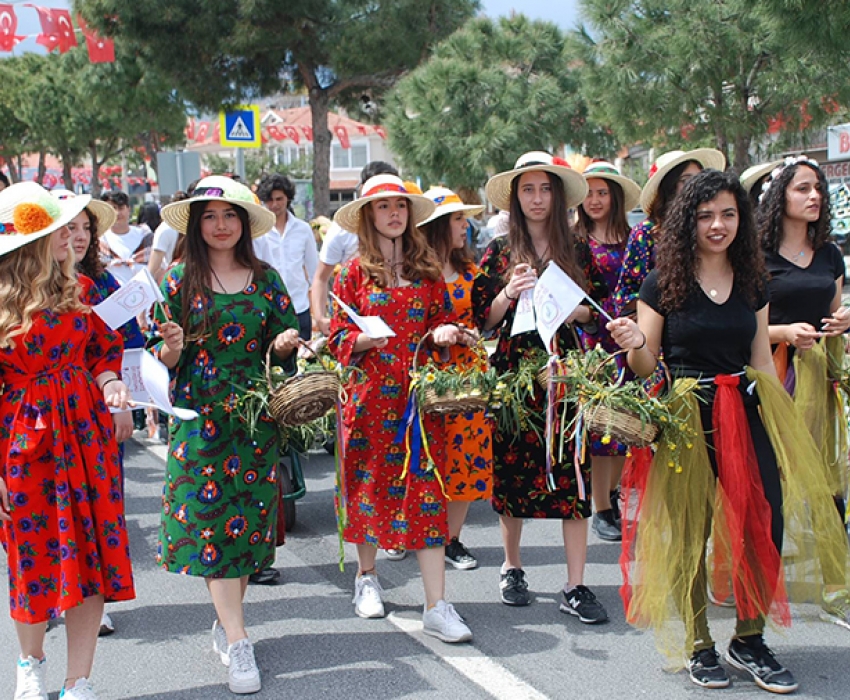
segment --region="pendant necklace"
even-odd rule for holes
[[[211,266],[210,270],[211,269],[212,274],[219,286],[225,294],[230,294],[222,283],[214,269]]]

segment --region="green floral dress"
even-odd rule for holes
[[[209,311],[212,330],[207,337],[187,344],[173,373],[172,399],[175,406],[196,410],[200,417],[186,422],[172,417],[157,559],[157,563],[170,572],[214,578],[236,578],[268,567],[274,559],[279,451],[277,426],[268,416],[252,435],[234,412],[239,393],[261,375],[266,350],[280,332],[299,326],[284,285],[278,274],[268,268],[262,278],[253,280],[243,291],[233,294],[213,294]],[[176,266],[161,284],[172,320],[182,319],[183,265]],[[201,313],[208,302],[199,297],[190,300],[194,313]],[[155,338],[150,344],[157,355],[162,348],[162,338]],[[157,321],[162,321],[161,311],[157,311]]]

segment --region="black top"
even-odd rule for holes
[[[728,300],[722,304],[715,303],[699,288],[689,297],[681,308],[668,314],[661,310],[656,271],[651,271],[640,288],[640,299],[665,318],[662,340],[662,349],[665,361],[674,376],[712,377],[718,374],[731,374],[739,372],[750,362],[751,348],[757,329],[756,311],[764,307],[768,300],[766,290],[753,306],[735,285]]]
[[[830,308],[836,292],[836,280],[844,280],[845,266],[841,252],[838,247],[831,243],[826,243],[816,251],[809,266],[804,268],[794,264],[777,253],[765,252],[766,267],[769,274],[769,281],[768,285],[770,297],[769,324],[774,325],[784,325],[799,322],[807,322],[819,331],[822,326],[822,319],[831,316]]]

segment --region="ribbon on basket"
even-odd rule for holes
[[[432,472],[440,485],[442,493],[446,495],[445,486],[441,475],[431,454],[423,419],[422,412],[419,406],[417,389],[420,379],[414,375],[411,380],[409,388],[407,405],[394,441],[395,444],[404,444],[406,453],[401,477],[402,481],[411,473],[420,477]],[[421,455],[424,450],[427,462],[423,469],[421,462]]]

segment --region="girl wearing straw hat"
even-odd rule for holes
[[[577,234],[588,245],[594,266],[605,280],[609,292],[615,289],[622,267],[629,230],[626,213],[636,206],[640,197],[640,188],[634,181],[621,175],[619,170],[612,163],[597,161],[589,164],[582,173],[588,185],[588,195],[578,209]],[[621,540],[618,486],[627,446],[613,441],[603,444],[601,435],[593,434],[590,452],[592,459],[591,479],[595,511],[592,528],[600,539],[614,541]],[[604,326],[600,325],[596,334],[579,333],[585,348],[601,346],[610,353],[618,349]],[[602,307],[613,316],[617,313],[610,295],[601,300]],[[626,364],[620,355],[617,359],[620,368]]]
[[[240,388],[250,386],[269,351],[277,362],[291,363],[298,341],[298,324],[280,275],[255,257],[252,240],[270,231],[275,215],[260,205],[248,188],[223,175],[202,178],[190,199],[165,206],[162,219],[186,237],[183,262],[172,269],[161,285],[167,302],[155,310],[159,335],[149,343],[157,357],[173,371],[175,406],[199,411],[200,417],[190,420],[172,419],[157,561],[166,571],[204,578],[218,617],[213,626],[213,647],[228,668],[228,688],[235,694],[255,693],[261,689],[260,674],[244,623],[243,600],[250,574],[268,568],[274,560],[276,511],[279,506],[278,487],[279,440],[277,427],[271,419],[257,421],[253,431],[234,415]]]
[[[806,425],[821,448],[823,469],[829,481],[839,517],[845,521],[848,465],[846,420],[843,400],[833,381],[837,376],[830,369],[843,366],[846,342],[844,334],[850,329],[850,310],[842,304],[845,265],[840,249],[829,241],[831,212],[826,179],[817,162],[805,156],[787,158],[772,170],[758,209],[759,231],[770,278],[768,287],[771,295],[769,329],[777,371],[801,412]],[[825,568],[821,618],[850,629],[850,598],[845,570]]]
[[[497,208],[510,211],[508,237],[494,239],[485,251],[473,289],[473,303],[479,327],[498,332],[498,346],[490,360],[499,371],[516,370],[524,357],[546,351],[536,331],[511,335],[518,299],[523,292],[532,290],[547,261],[555,261],[575,282],[588,289],[597,284],[594,294],[605,284],[591,270],[590,253],[585,242],[575,240],[568,222],[568,209],[584,202],[588,186],[580,174],[543,152],[530,152],[519,158],[514,169],[494,176],[487,182],[486,195]],[[572,462],[572,449],[561,463],[548,454],[543,440],[531,428],[512,435],[494,429],[494,472],[492,505],[500,517],[505,560],[502,566],[500,585],[502,603],[521,607],[531,602],[520,552],[523,518],[548,518],[561,520],[568,573],[567,585],[560,595],[560,609],[589,624],[607,621],[607,613],[584,582],[587,545],[587,520],[592,512],[587,465]],[[558,354],[577,347],[574,333],[564,325],[552,341]],[[572,324],[590,324],[595,320],[589,306],[581,305],[567,321]],[[531,411],[545,413],[545,396],[537,388]]]
[[[375,567],[377,548],[416,551],[424,587],[423,632],[450,643],[468,641],[473,635],[453,606],[445,601],[445,547],[449,537],[444,486],[444,422],[439,416],[418,414],[409,372],[423,336],[430,333],[430,348],[454,345],[458,335],[454,314],[441,273],[441,266],[416,224],[433,214],[435,203],[421,195],[411,194],[397,176],[380,174],[364,182],[360,198],[339,209],[334,222],[358,235],[360,256],[346,263],[334,284],[334,294],[359,314],[385,318],[396,335],[376,339],[365,335],[338,303],[334,304],[329,347],[343,365],[357,364],[366,379],[360,384],[354,376],[347,387],[350,399],[343,411],[343,434],[338,438],[344,447],[337,502],[343,540],[356,544],[358,564],[354,598],[355,614],[365,618],[384,617],[385,611]]]
[[[714,149],[701,148],[690,151],[675,150],[659,156],[649,171],[649,178],[641,193],[640,204],[648,219],[635,226],[629,234],[621,275],[615,293],[615,304],[619,315],[634,312],[641,284],[654,266],[654,254],[655,234],[662,226],[668,210],[674,198],[689,178],[706,168],[721,170],[725,169],[725,158],[721,152]]]
[[[128,600],[135,597],[125,522],[118,453],[109,407],[126,408],[130,393],[120,378],[122,342],[88,307],[94,287],[89,279],[75,277],[68,225],[90,201],[87,195],[60,202],[37,184],[28,182],[13,185],[0,193],[0,384],[4,389],[0,407],[0,448],[0,537],[6,550],[9,575],[10,606],[20,645],[15,698],[46,700],[44,647],[47,622],[64,614],[68,646],[65,682],[61,697],[65,700],[95,700],[90,679],[104,600]]]
[[[492,440],[490,426],[483,412],[446,417],[446,481],[448,504],[449,543],[446,547],[446,561],[457,569],[474,569],[478,563],[459,538],[471,501],[490,499],[492,488]],[[471,296],[473,281],[478,270],[467,240],[468,217],[480,215],[484,206],[465,204],[456,193],[444,187],[433,187],[423,194],[437,205],[434,213],[418,224],[443,266],[443,275],[459,322],[468,329],[475,329]],[[451,348],[448,364],[461,369],[486,369],[486,362],[463,344],[466,339],[477,342],[477,331],[472,336],[465,334],[461,336],[461,343]]]

